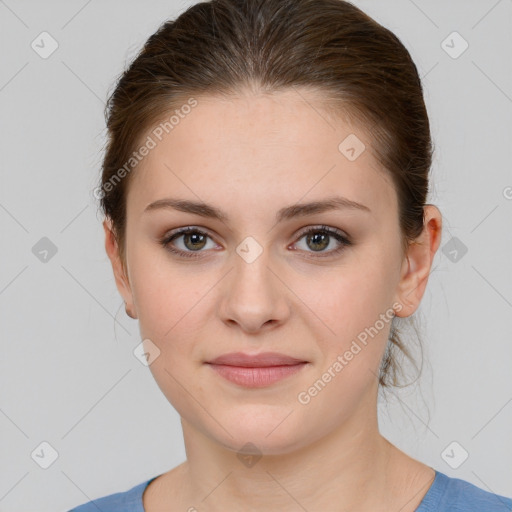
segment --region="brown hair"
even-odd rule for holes
[[[403,251],[422,233],[424,220],[424,207],[428,191],[428,176],[433,154],[429,123],[417,69],[408,51],[396,36],[349,2],[341,0],[212,0],[198,3],[190,7],[176,19],[164,23],[151,35],[138,55],[120,77],[106,105],[105,112],[108,135],[103,163],[99,197],[104,214],[111,219],[123,264],[125,263],[124,242],[126,215],[126,201],[131,169],[126,162],[136,162],[132,155],[150,128],[194,95],[235,95],[247,89],[268,93],[299,87],[320,92],[325,101],[325,110],[360,125],[370,138],[372,152],[390,177],[397,192]],[[414,362],[407,348],[402,342],[394,318],[389,342],[381,364],[379,382],[384,387],[398,384],[397,375],[402,372],[397,356],[404,355]]]

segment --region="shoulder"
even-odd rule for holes
[[[428,512],[432,511],[445,512],[512,512],[512,499],[483,489],[467,481],[457,478],[450,477],[443,473],[436,471],[436,477],[432,486],[417,512]]]
[[[144,491],[151,481],[158,477],[153,477],[138,484],[127,490],[104,496],[82,504],[68,511],[69,512],[98,512],[99,509],[103,512],[144,512],[142,497]]]

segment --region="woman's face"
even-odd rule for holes
[[[228,100],[210,97],[197,97],[197,105],[162,137],[161,130],[148,133],[156,144],[133,172],[127,200],[126,257],[127,270],[125,286],[118,278],[118,287],[139,320],[141,336],[149,353],[158,354],[149,367],[162,391],[188,426],[234,451],[250,442],[266,454],[285,453],[308,445],[354,419],[360,428],[375,412],[377,379],[391,324],[393,304],[399,302],[404,259],[401,252],[396,191],[371,154],[367,135],[327,116],[310,92],[287,91],[270,96],[249,95]],[[232,351],[253,354],[276,352],[307,362],[286,378],[265,386],[251,387],[225,379],[207,362]],[[150,207],[155,201],[170,200],[208,204],[191,212],[163,206]],[[338,198],[340,207],[306,209],[299,206]],[[178,235],[164,247],[160,241],[187,227],[193,227],[200,232]],[[322,226],[350,240],[349,246],[322,230]],[[360,207],[343,206],[341,198],[358,203]],[[222,220],[206,214],[215,210],[225,216]]]

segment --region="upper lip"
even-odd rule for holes
[[[207,363],[212,364],[246,367],[267,367],[274,366],[293,365],[301,363],[306,363],[307,361],[288,356],[284,354],[272,352],[266,352],[253,355],[239,352],[230,353],[224,354],[214,359],[207,361]]]

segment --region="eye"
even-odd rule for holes
[[[167,235],[160,240],[160,244],[168,251],[181,257],[190,258],[197,258],[202,256],[203,249],[211,249],[215,247],[207,247],[208,239],[212,240],[210,236],[204,231],[195,227],[189,226],[178,230]],[[334,228],[323,226],[309,228],[301,233],[299,240],[305,239],[307,246],[312,248],[312,250],[302,249],[301,250],[308,253],[319,253],[307,257],[325,257],[337,254],[352,244],[351,240],[342,232]],[[176,247],[176,241],[181,239],[182,248]],[[326,251],[326,249],[332,245],[338,246],[333,249]],[[331,243],[333,238],[336,243]]]
[[[164,237],[160,242],[162,246],[172,253],[185,257],[192,258],[200,257],[201,255],[202,249],[206,247],[207,241],[210,237],[207,233],[197,228],[191,227],[187,227],[179,230]],[[182,242],[184,249],[178,249],[171,243],[181,238],[183,238]]]
[[[340,252],[352,244],[351,240],[339,230],[322,225],[322,226],[310,228],[302,232],[299,240],[305,239],[306,247],[310,247],[313,251],[309,251],[306,249],[301,249],[309,253],[322,253],[317,255],[313,254],[313,257],[322,257],[331,256]],[[327,251],[325,249],[333,245],[338,247]]]

